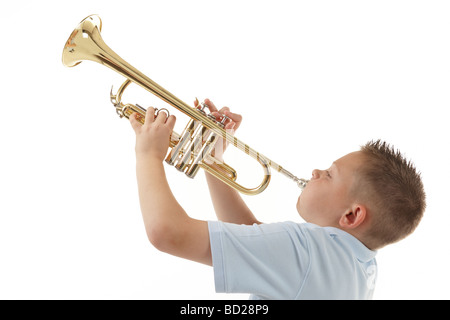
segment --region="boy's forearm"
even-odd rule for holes
[[[180,221],[189,217],[178,203],[172,193],[167,180],[162,162],[143,156],[138,156],[136,165],[140,204],[144,222],[148,234],[156,228],[165,228],[169,225],[175,225]]]
[[[260,223],[255,217],[243,200],[239,193],[235,190],[208,173],[205,173],[211,197],[217,218],[221,221],[239,224],[245,224],[250,225],[254,223]]]

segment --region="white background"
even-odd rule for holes
[[[135,178],[134,135],[127,121],[118,119],[109,100],[110,85],[118,87],[124,79],[113,71],[92,62],[85,62],[75,68],[64,68],[61,62],[62,47],[76,24],[89,14],[98,13],[103,20],[103,38],[112,49],[141,71],[186,102],[208,97],[220,106],[226,105],[244,116],[244,122],[235,136],[301,177],[309,178],[313,168],[327,168],[331,162],[372,139],[383,138],[400,149],[421,170],[428,197],[428,205],[423,221],[415,233],[401,242],[381,250],[378,255],[379,274],[375,299],[450,299],[448,228],[449,135],[450,7],[447,1],[136,1],[79,1],[74,2],[56,1],[9,1],[0,12],[1,39],[0,160],[0,299],[246,299],[247,295],[215,294],[212,268],[159,253],[147,241],[139,209]],[[294,209],[300,189],[293,183],[275,172],[268,189],[260,195],[245,198],[259,219],[265,222],[290,220],[302,222]],[[208,220],[215,219],[202,172],[193,181],[169,166],[166,171],[176,197],[192,218]],[[230,150],[229,161],[243,177],[260,179],[260,169]],[[123,97],[130,102],[163,107],[163,102],[137,89]],[[180,133],[186,122],[185,116],[177,114],[176,130]]]

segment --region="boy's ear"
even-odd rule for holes
[[[360,204],[354,204],[349,211],[342,215],[339,224],[342,228],[347,229],[353,229],[357,227],[363,223],[367,217],[367,210],[365,206]]]

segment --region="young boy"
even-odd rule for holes
[[[155,118],[153,108],[148,108],[144,126],[133,115],[129,119],[136,134],[137,177],[141,209],[148,238],[157,249],[170,254],[213,266],[216,292],[250,293],[252,299],[371,299],[376,277],[376,250],[407,236],[417,227],[425,209],[425,195],[421,179],[414,166],[384,142],[369,142],[358,151],[348,154],[337,160],[326,170],[314,170],[310,181],[298,199],[297,208],[300,215],[307,223],[288,222],[265,224],[258,221],[237,192],[207,173],[207,179],[215,211],[219,221],[202,221],[190,218],[176,200],[171,191],[164,172],[163,161],[167,153],[170,134],[176,121],[174,116],[167,117],[162,112]],[[243,118],[226,108],[218,110],[210,100],[204,101],[215,116],[225,115],[231,119],[226,122],[226,129],[237,129]]]

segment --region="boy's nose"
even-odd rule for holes
[[[312,172],[312,179],[316,179],[320,177],[320,173],[321,171],[317,169],[314,169]]]

